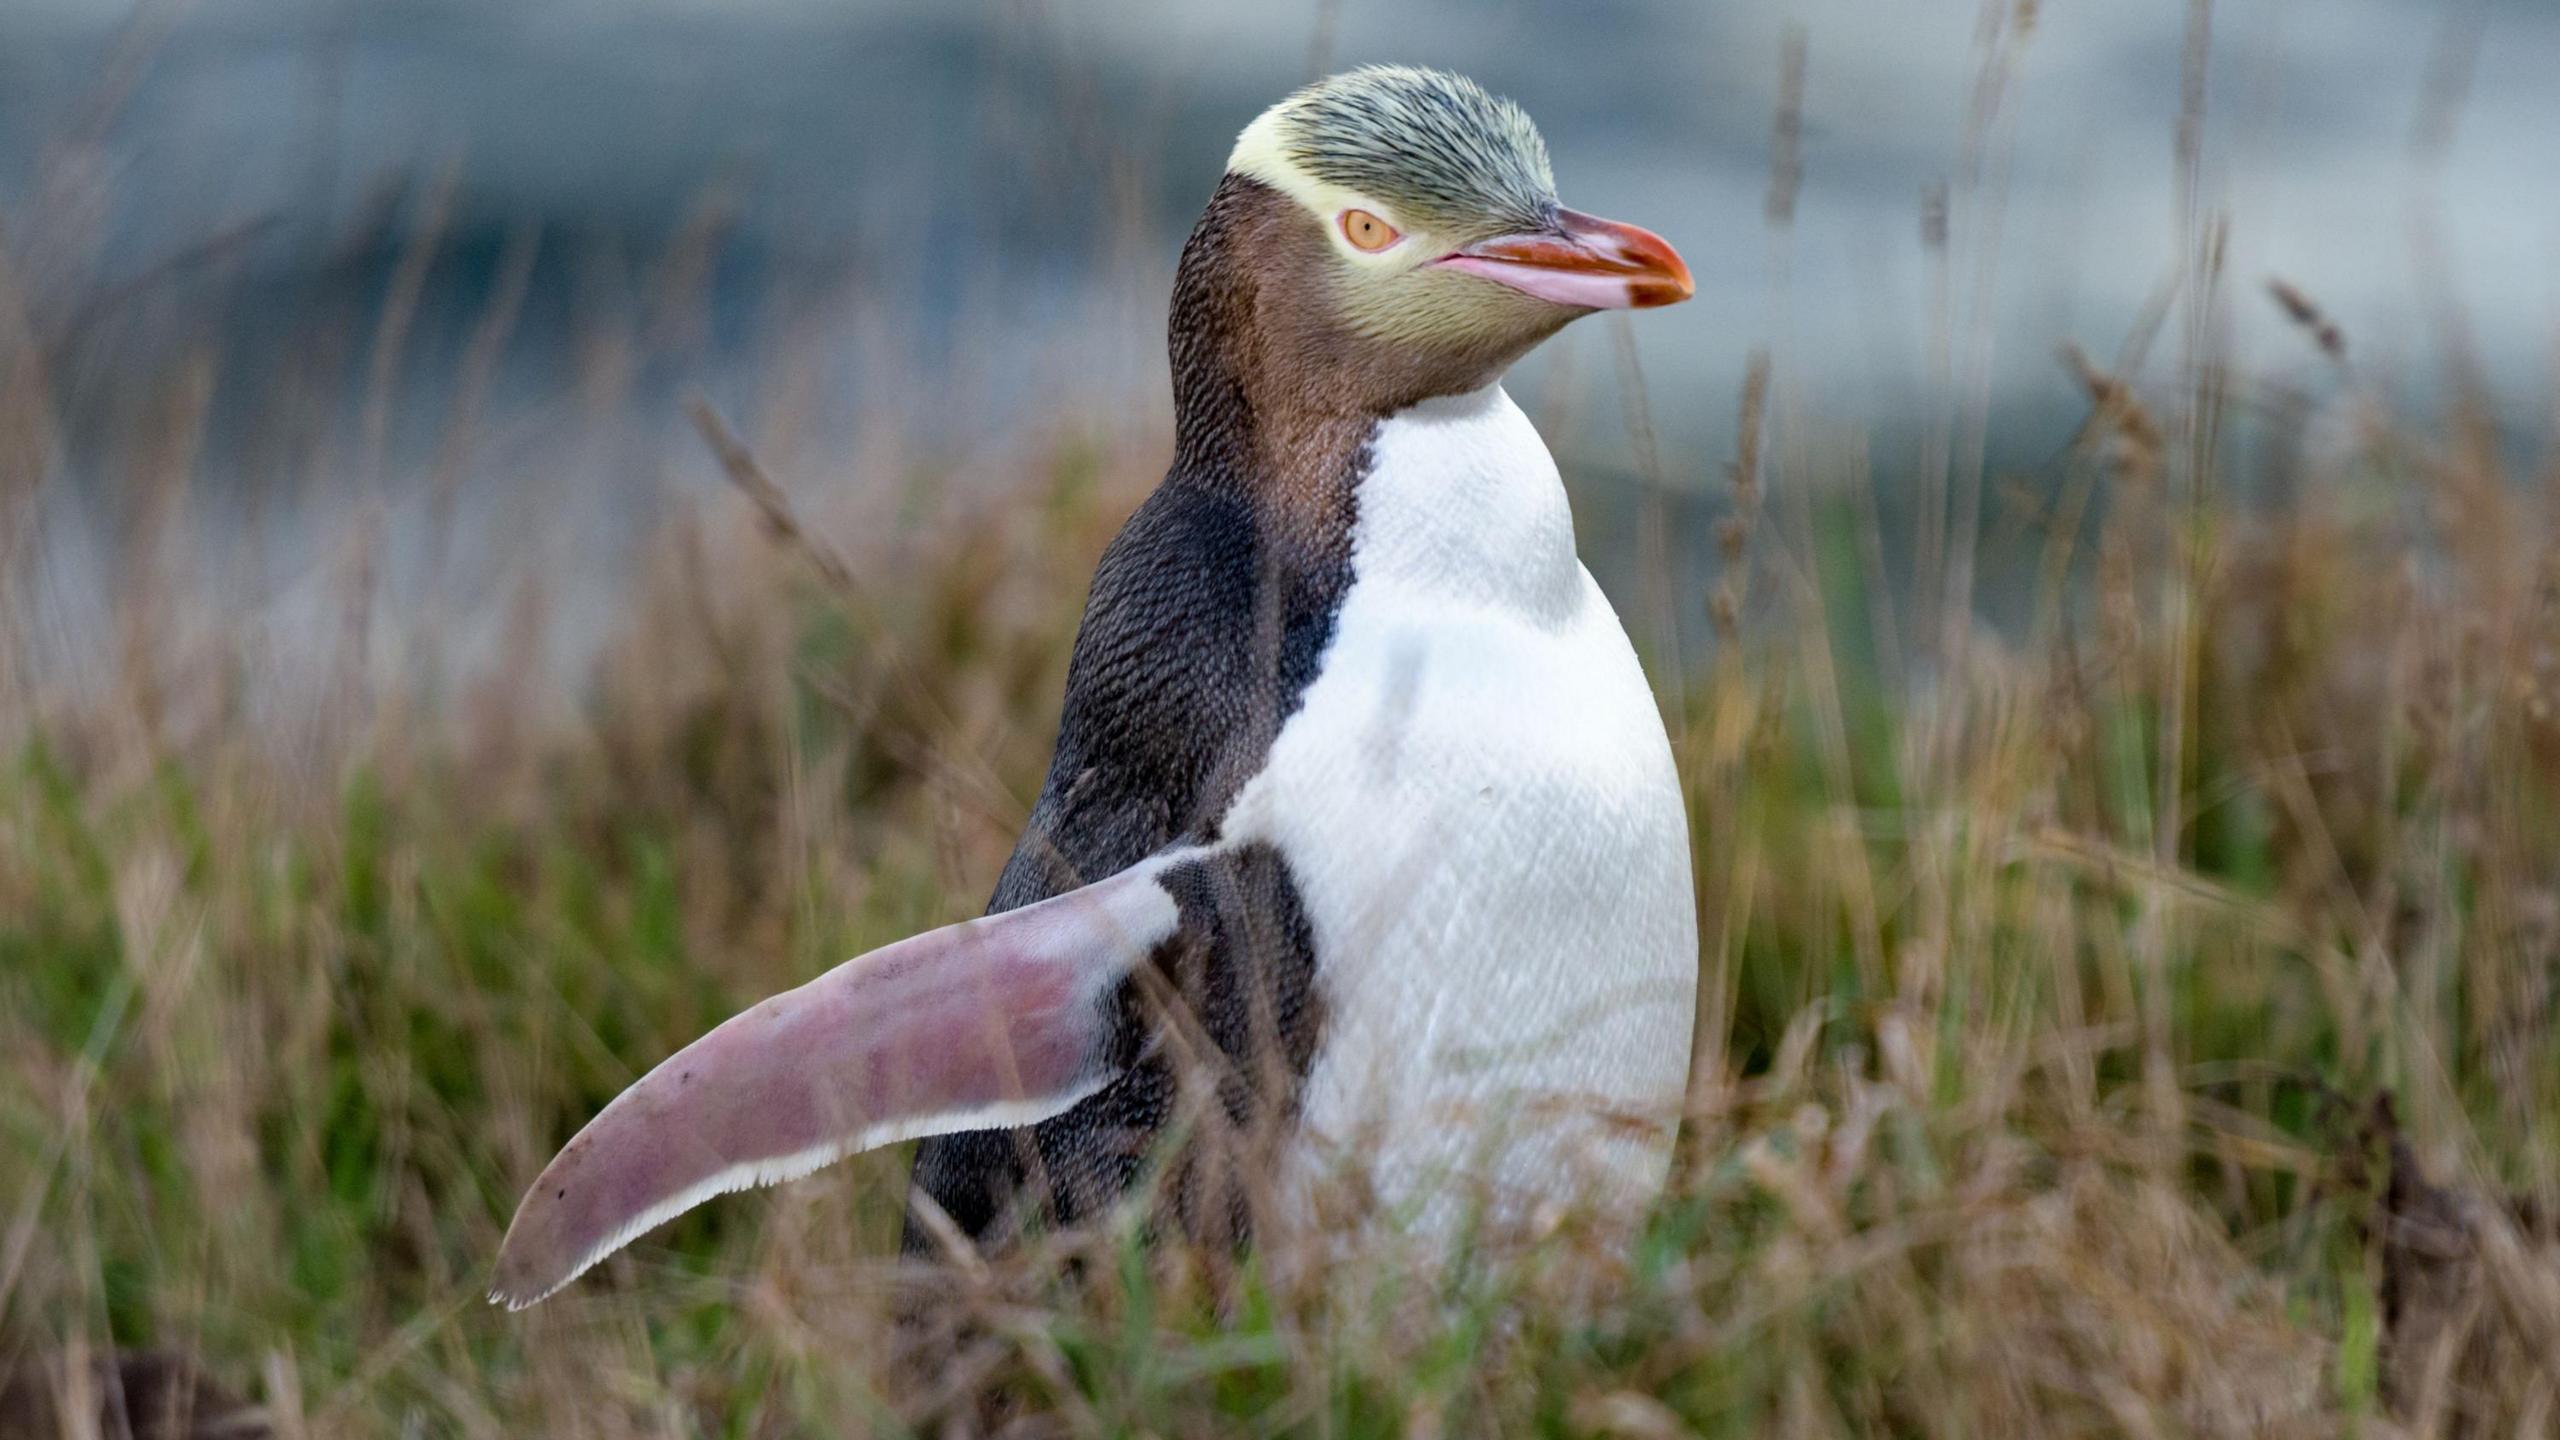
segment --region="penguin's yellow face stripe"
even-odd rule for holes
[[[1470,344],[1510,331],[1528,319],[1518,297],[1464,276],[1431,270],[1432,261],[1506,228],[1488,217],[1424,213],[1377,195],[1321,178],[1295,158],[1284,138],[1290,110],[1286,101],[1258,118],[1243,134],[1230,161],[1230,172],[1258,180],[1304,208],[1331,253],[1329,305],[1347,327],[1382,340],[1406,344]]]
[[[1229,172],[1262,182],[1296,202],[1322,223],[1335,253],[1346,262],[1391,274],[1411,270],[1463,239],[1448,217],[1427,216],[1376,194],[1322,179],[1294,157],[1287,137],[1292,102],[1284,102],[1261,115],[1241,135],[1229,162]]]
[[[1411,345],[1472,347],[1531,331],[1543,333],[1578,312],[1676,303],[1694,292],[1688,269],[1668,244],[1650,232],[1566,210],[1555,199],[1544,143],[1522,111],[1458,77],[1405,69],[1371,68],[1324,80],[1271,107],[1243,131],[1229,160],[1229,172],[1259,181],[1299,204],[1321,231],[1331,256],[1329,305],[1349,329],[1382,340]]]
[[[1289,171],[1317,184],[1367,196],[1392,208],[1389,218],[1431,226],[1462,239],[1538,227],[1556,204],[1553,179],[1543,139],[1523,110],[1461,76],[1403,67],[1367,67],[1316,82],[1281,101],[1249,128],[1229,166],[1270,179]]]

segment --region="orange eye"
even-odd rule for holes
[[[1393,245],[1401,239],[1401,233],[1381,218],[1365,210],[1351,209],[1343,212],[1340,222],[1344,235],[1356,249],[1368,253],[1376,253]]]

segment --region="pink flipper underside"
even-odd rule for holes
[[[1063,1111],[1105,1081],[1106,999],[1179,923],[1178,909],[1155,876],[1180,856],[1166,856],[1036,905],[936,930],[868,953],[732,1018],[665,1061],[617,1097],[552,1160],[520,1205],[501,1248],[490,1299],[516,1309],[540,1301],[635,1236],[718,1193],[796,1177],[863,1149],[923,1135],[1032,1122]]]

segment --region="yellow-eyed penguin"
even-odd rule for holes
[[[1592,310],[1669,305],[1693,293],[1687,267],[1659,236],[1561,207],[1543,141],[1523,110],[1450,73],[1375,66],[1309,85],[1248,125],[1181,256],[1169,317],[1177,449],[1169,472],[1101,559],[1074,647],[1054,761],[987,915],[873,951],[738,1015],[667,1060],[613,1101],[552,1161],[521,1203],[499,1257],[492,1298],[515,1308],[543,1299],[641,1232],[718,1193],[799,1176],[857,1151],[922,1136],[913,1186],[981,1237],[1023,1207],[1071,1223],[1127,1193],[1183,1118],[1181,1057],[1214,1061],[1218,1118],[1271,1137],[1283,1190],[1349,1150],[1393,1200],[1462,1182],[1509,1200],[1647,1196],[1661,1184],[1689,1062],[1697,954],[1687,827],[1664,725],[1619,619],[1578,559],[1566,497],[1550,453],[1498,381],[1513,360]]]

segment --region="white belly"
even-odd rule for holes
[[[1267,769],[1240,794],[1222,837],[1271,839],[1288,859],[1315,938],[1325,1035],[1302,1100],[1302,1166],[1354,1155],[1394,1202],[1417,1204],[1426,1218],[1488,1186],[1504,1203],[1643,1199],[1660,1186],[1688,1069],[1698,967],[1687,826],[1669,748],[1652,694],[1614,612],[1574,555],[1568,508],[1552,462],[1526,418],[1498,387],[1417,407],[1384,423],[1360,494],[1351,584],[1318,675],[1276,740]]]

